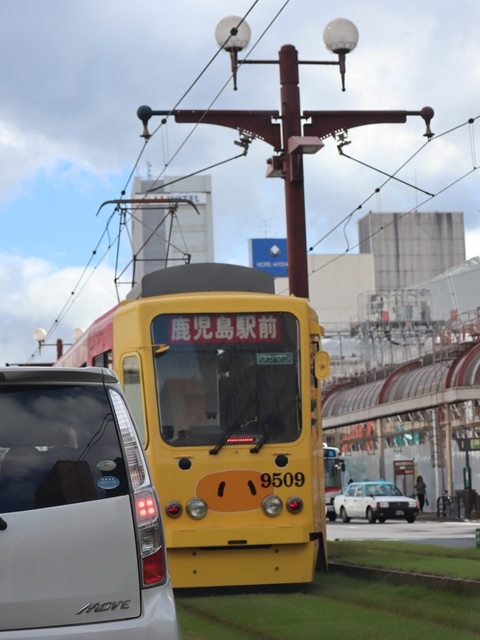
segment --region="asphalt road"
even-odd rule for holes
[[[415,523],[409,524],[405,521],[388,521],[382,524],[378,523],[370,524],[365,520],[352,520],[348,523],[343,523],[339,518],[334,522],[327,522],[327,540],[379,540],[434,544],[447,547],[468,548],[476,546],[476,532],[478,528],[480,536],[480,521],[445,521],[432,516],[418,516]]]

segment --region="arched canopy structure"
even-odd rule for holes
[[[324,429],[329,429],[366,422],[379,418],[411,413],[418,410],[429,409],[474,400],[480,400],[480,343],[471,343],[455,355],[424,365],[421,360],[415,361],[399,367],[383,379],[336,389],[326,393],[322,412]]]

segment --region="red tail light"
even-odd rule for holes
[[[289,512],[294,514],[299,513],[302,511],[303,507],[303,501],[298,497],[292,497],[287,500],[287,501],[286,505]]]
[[[137,513],[140,523],[148,519],[150,520],[156,518],[158,515],[155,499],[153,497],[145,497],[137,498],[136,503]]]
[[[177,518],[178,517],[182,514],[183,510],[182,506],[179,502],[175,501],[171,501],[166,505],[165,510],[167,514],[168,515],[173,518]]]
[[[142,559],[143,571],[143,580],[145,586],[150,586],[162,581],[164,579],[165,575],[164,556],[162,547],[158,551],[153,554]]]
[[[134,493],[134,504],[138,544],[143,572],[143,587],[153,586],[165,580],[166,574],[162,524],[157,496],[154,488],[151,483],[146,462],[138,436],[123,399],[116,391],[110,389],[110,394],[119,424],[126,455],[129,473]]]

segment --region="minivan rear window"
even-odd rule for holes
[[[37,385],[0,386],[0,513],[44,508],[108,498],[128,494],[128,482],[117,431],[108,397],[102,385]]]

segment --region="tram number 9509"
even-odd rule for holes
[[[271,486],[278,488],[283,486],[288,487],[294,486],[299,487],[303,486],[305,482],[305,475],[301,472],[292,473],[288,472],[284,473],[276,472],[272,474],[262,473],[260,478],[262,487],[267,488]]]

